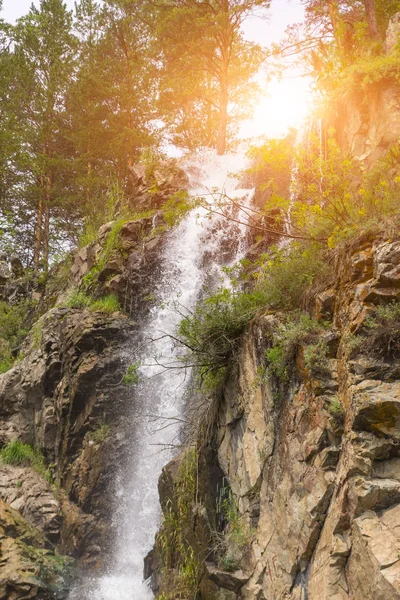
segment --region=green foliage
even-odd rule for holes
[[[67,306],[74,309],[81,309],[88,308],[92,301],[91,297],[90,297],[83,292],[78,290],[73,290],[70,294],[66,302]]]
[[[175,485],[174,498],[168,500],[164,512],[164,521],[156,540],[156,545],[159,550],[162,564],[165,569],[174,569],[177,573],[174,584],[174,592],[180,594],[184,597],[193,599],[197,598],[199,584],[201,573],[201,567],[194,550],[187,541],[187,531],[192,528],[192,506],[196,499],[197,483],[197,450],[192,446],[184,453]]]
[[[186,215],[189,212],[193,209],[194,203],[187,191],[181,190],[172,195],[162,207],[164,220],[169,226],[173,226],[180,222]]]
[[[16,440],[8,443],[0,452],[0,459],[6,464],[19,466],[23,465],[30,466],[34,469],[51,484],[52,479],[51,474],[46,464],[44,457],[40,451],[40,450],[32,448],[29,444],[23,444],[20,440]]]
[[[351,65],[345,73],[342,85],[347,89],[353,89],[354,91],[365,90],[369,87],[384,81],[391,81],[394,83],[400,83],[400,53],[396,51],[390,54],[381,54],[377,56],[363,56],[358,61]]]
[[[254,146],[250,148],[248,155],[251,161],[251,166],[246,173],[258,190],[257,204],[259,205],[260,201],[264,202],[265,209],[266,213],[270,207],[273,208],[280,206],[287,209],[289,204],[290,189],[292,173],[293,159],[293,133],[284,139],[273,139],[269,140],[260,146]]]
[[[293,242],[289,247],[281,249],[277,248],[272,248],[269,254],[263,256],[256,264],[258,270],[254,276],[256,280],[255,289],[263,292],[266,306],[276,309],[293,310],[301,307],[303,297],[305,292],[317,279],[321,282],[328,281],[331,274],[331,267],[327,261],[324,253],[320,246],[313,242]]]
[[[327,371],[328,365],[327,355],[328,349],[326,344],[322,341],[317,342],[312,344],[307,345],[304,351],[304,357],[306,366],[309,370],[311,375],[315,377],[322,375]]]
[[[90,440],[96,443],[101,443],[106,440],[109,434],[110,430],[109,424],[103,423],[97,429],[92,432],[89,433],[88,436]]]
[[[15,360],[17,350],[28,333],[32,321],[34,317],[34,305],[31,301],[23,300],[17,304],[12,305],[0,300],[0,373],[6,372],[13,364]]]
[[[89,307],[90,310],[94,312],[112,313],[120,311],[121,307],[117,295],[111,294],[103,297],[99,299],[92,301]]]
[[[120,311],[121,309],[119,301],[116,295],[112,294],[96,299],[86,294],[83,291],[75,290],[71,292],[71,293],[66,303],[69,307],[76,309],[88,309],[94,312],[112,313]]]
[[[332,416],[336,418],[337,420],[342,421],[344,417],[344,409],[341,401],[338,396],[333,396],[333,397],[329,399],[328,406],[328,410]]]
[[[129,365],[124,376],[122,380],[124,384],[128,386],[137,385],[139,382],[139,367],[140,367],[139,363],[134,363],[130,365]]]
[[[37,350],[38,349],[40,348],[42,337],[43,320],[39,320],[34,325],[33,324],[31,336],[32,335],[33,348]]]
[[[273,249],[271,254],[263,256],[250,270],[250,283],[245,291],[241,290],[235,272],[232,277],[233,287],[229,289],[221,288],[214,294],[199,303],[194,312],[185,317],[180,323],[178,335],[187,351],[184,359],[186,363],[197,366],[201,383],[207,388],[215,389],[223,380],[225,368],[236,351],[239,339],[246,326],[257,313],[264,310],[282,308],[290,311],[299,307],[304,293],[316,277],[328,276],[329,270],[318,248],[313,246],[304,248],[301,244],[293,244],[286,249]],[[277,365],[278,359],[276,355],[273,359]]]
[[[364,171],[360,162],[352,158],[341,150],[334,138],[334,132],[331,131],[324,152],[321,152],[320,139],[312,136],[308,145],[298,150],[296,157],[298,167],[297,188],[297,198],[291,208],[292,232],[310,241],[314,240],[322,249],[327,248],[331,249],[350,240],[367,231],[381,231],[400,216],[400,211],[398,199],[400,188],[400,165],[399,159],[400,145],[394,145],[385,157],[376,163],[373,169]]]
[[[273,345],[266,353],[266,357],[269,364],[269,371],[281,380],[285,381],[289,380],[299,348],[305,345],[305,363],[313,375],[319,374],[326,368],[327,362],[327,349],[322,340],[318,340],[319,336],[326,331],[327,324],[316,321],[304,313],[295,315],[293,320],[288,320],[275,334],[272,341]]]
[[[365,352],[378,357],[380,356],[390,360],[397,359],[400,357],[400,302],[394,302],[390,304],[377,306],[372,315],[365,320],[361,334],[358,336],[358,348]]]
[[[253,532],[244,517],[240,515],[232,490],[228,486],[224,486],[220,491],[219,497],[217,501],[217,512],[225,523],[224,530],[222,534],[215,533],[216,538],[216,542],[214,550],[217,556],[219,566],[226,571],[234,571],[240,568],[242,562],[250,546]]]

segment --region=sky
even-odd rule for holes
[[[261,72],[258,79],[263,91],[260,101],[255,111],[253,119],[244,123],[241,129],[241,136],[246,138],[259,136],[278,137],[283,135],[292,126],[299,126],[309,110],[311,100],[310,83],[308,79],[296,77],[297,73],[289,72],[280,80],[273,78],[267,83],[265,74]],[[299,0],[272,0],[269,21],[267,22],[258,17],[250,18],[244,27],[246,38],[263,45],[268,45],[281,39],[288,25],[302,21],[303,15],[303,9]],[[3,0],[3,10],[1,15],[7,22],[12,22],[29,11],[33,0]],[[75,0],[66,0],[67,7],[73,9]],[[39,0],[34,0],[34,4],[39,5]]]

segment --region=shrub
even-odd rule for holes
[[[307,345],[304,352],[305,363],[311,374],[316,377],[319,375],[323,375],[327,370],[328,365],[327,354],[328,350],[327,346],[323,341],[319,341],[319,342]]]
[[[67,301],[67,305],[75,309],[85,309],[87,308],[94,312],[114,313],[121,310],[119,301],[116,295],[111,294],[98,299],[95,299],[81,291],[75,290],[70,295]]]
[[[238,339],[243,330],[259,309],[265,305],[264,295],[258,291],[242,293],[234,289],[220,289],[213,295],[200,302],[193,313],[185,317],[181,322],[179,328],[179,336],[187,351],[185,359],[188,364],[193,363],[199,368],[201,378],[215,377],[228,363],[229,359],[236,349]]]
[[[292,310],[299,307],[305,291],[318,275],[327,277],[329,270],[321,255],[317,250],[305,249],[298,243],[284,250],[276,249],[268,256],[264,256],[250,268],[245,265],[251,279],[244,291],[238,287],[241,278],[237,279],[237,271],[233,273],[231,289],[221,288],[214,294],[201,301],[193,312],[181,321],[178,332],[178,336],[186,351],[184,359],[187,364],[197,366],[201,383],[207,387],[216,388],[223,378],[225,369],[237,349],[239,339],[246,326],[258,312],[268,309],[280,308]]]
[[[382,305],[377,307],[372,315],[366,319],[361,334],[363,351],[376,356],[381,356],[387,359],[398,359],[400,356],[400,302],[395,302],[388,305]]]
[[[97,300],[92,301],[89,306],[90,310],[96,312],[111,313],[120,311],[121,307],[117,295],[111,294]]]
[[[15,305],[11,305],[3,301],[0,301],[0,373],[6,372],[14,363],[17,352],[22,342],[28,333],[32,322],[34,318],[34,302],[24,300]]]
[[[87,295],[82,291],[74,290],[70,295],[66,302],[69,307],[76,309],[81,309],[88,308],[92,301],[91,297]]]
[[[156,544],[160,552],[160,556],[163,568],[175,569],[177,574],[175,580],[174,591],[180,594],[185,598],[196,598],[201,574],[201,567],[194,551],[187,540],[187,531],[192,528],[192,506],[196,499],[197,483],[197,450],[192,446],[185,453],[181,462],[174,490],[174,498],[169,500],[164,511],[164,521],[161,529],[157,537]]]
[[[216,541],[214,550],[217,557],[218,565],[226,571],[234,571],[240,568],[242,561],[250,547],[253,532],[245,520],[239,513],[234,496],[230,488],[226,485],[221,489],[217,504],[217,513],[224,523],[224,529],[222,533],[215,533]]]
[[[344,417],[344,409],[341,400],[337,397],[339,396],[334,396],[329,400],[328,405],[328,409],[331,415],[337,419],[338,420],[342,421]]]
[[[139,365],[138,363],[134,363],[130,365],[129,365],[124,376],[122,380],[124,384],[129,386],[138,384],[139,382]]]
[[[108,424],[104,423],[98,427],[95,431],[89,433],[88,436],[90,440],[94,442],[99,443],[103,442],[108,437],[110,428]]]
[[[305,345],[305,360],[306,364],[314,375],[326,367],[326,359],[327,349],[321,340],[318,340],[319,336],[326,330],[327,323],[322,323],[314,320],[307,314],[301,313],[295,316],[293,320],[288,320],[286,324],[282,325],[273,338],[273,346],[266,353],[266,357],[269,364],[269,370],[281,380],[288,380],[290,376],[290,371],[293,367],[299,348]]]
[[[49,482],[51,482],[52,478],[43,456],[40,450],[32,448],[30,445],[22,443],[21,441],[17,440],[8,443],[0,452],[0,459],[6,464],[19,466],[24,465],[30,466],[33,468],[43,477]]]

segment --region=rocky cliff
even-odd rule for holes
[[[132,178],[137,208],[146,203],[147,213],[133,218],[120,218],[102,227],[97,237],[87,246],[76,251],[71,260],[51,274],[46,285],[19,269],[9,268],[3,256],[1,264],[1,291],[5,316],[11,307],[26,306],[33,312],[28,322],[36,321],[22,345],[13,351],[15,362],[0,378],[0,598],[6,600],[29,598],[44,600],[67,598],[73,580],[79,573],[102,568],[107,564],[115,533],[110,516],[115,512],[117,475],[131,455],[132,424],[126,417],[128,404],[135,401],[132,383],[135,377],[125,377],[136,360],[135,349],[139,342],[141,326],[154,302],[151,293],[158,274],[158,266],[167,224],[159,207],[180,191],[187,179],[176,166],[152,175],[151,184],[156,191],[150,194],[144,173],[133,171]],[[113,298],[109,308],[101,303],[103,298]],[[174,212],[171,200],[169,210]]]
[[[336,257],[334,286],[314,295],[309,307],[314,317],[328,319],[330,328],[319,336],[320,348],[325,348],[325,361],[314,369],[307,358],[307,343],[299,343],[286,380],[270,370],[266,357],[283,316],[277,313],[263,314],[252,322],[243,336],[238,356],[227,377],[213,417],[213,435],[205,445],[204,439],[198,439],[197,486],[193,497],[184,484],[186,453],[165,468],[159,486],[166,520],[156,545],[156,557],[152,556],[153,584],[160,597],[178,598],[188,564],[164,549],[175,544],[168,531],[171,514],[180,514],[184,521],[181,543],[196,554],[200,598],[324,600],[386,600],[400,598],[400,524],[399,392],[400,388],[398,319],[379,326],[373,315],[400,298],[400,240],[365,238]],[[182,512],[182,497],[190,501],[190,509]]]

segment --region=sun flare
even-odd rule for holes
[[[310,82],[309,78],[303,77],[292,77],[294,78],[275,79],[271,80],[268,85],[255,110],[253,118],[245,124],[242,131],[242,135],[246,137],[256,137],[261,136],[276,137],[280,137],[286,133],[290,127],[298,127],[304,120],[311,111],[313,102],[312,92],[310,86]]]

